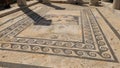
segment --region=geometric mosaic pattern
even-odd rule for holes
[[[106,38],[102,30],[94,16],[94,15],[90,9],[91,8],[83,8],[85,9],[81,9],[80,14],[81,21],[81,25],[77,25],[80,26],[81,26],[82,32],[82,41],[66,41],[62,40],[46,39],[34,38],[20,37],[16,36],[20,33],[32,24],[33,24],[33,20],[32,20],[27,17],[22,20],[21,20],[10,26],[1,31],[0,32],[0,50],[18,51],[21,52],[35,53],[42,54],[51,55],[62,56],[69,57],[82,58],[94,60],[98,60],[112,62],[117,62],[117,60],[113,52],[111,47],[110,47],[109,43]],[[77,17],[74,19],[77,20]],[[48,11],[47,9],[46,13]],[[33,13],[32,15],[34,16]]]

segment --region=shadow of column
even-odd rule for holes
[[[56,9],[57,10],[65,10],[65,8],[60,7],[52,4],[48,4],[42,3],[45,5]]]
[[[35,22],[32,24],[37,25],[47,25],[45,26],[51,25],[51,20],[47,20],[43,17],[41,16],[37,13],[27,7],[19,6],[21,10],[22,11],[30,18]],[[30,14],[29,15],[29,13],[30,13]],[[42,20],[42,21],[41,22],[41,20]],[[43,21],[45,22],[42,22]]]

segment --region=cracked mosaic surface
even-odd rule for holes
[[[67,57],[84,58],[94,60],[99,60],[106,61],[117,62],[117,60],[113,52],[111,47],[99,25],[91,10],[92,9],[87,8],[83,9],[82,9],[79,11],[80,15],[77,15],[65,14],[58,15],[54,13],[50,14],[45,13],[43,14],[43,18],[41,18],[33,14],[31,15],[34,16],[35,20],[40,20],[39,23],[44,23],[40,25],[39,24],[39,28],[36,31],[36,33],[40,34],[36,37],[34,37],[29,33],[25,34],[26,31],[27,33],[27,28],[29,31],[29,26],[31,29],[31,25],[34,27],[38,25],[36,25],[33,24],[34,22],[31,18],[27,17],[15,23],[1,31],[0,32],[0,49],[2,50],[19,51],[21,52],[36,53],[50,55],[64,56]],[[53,23],[46,26],[41,26],[45,23],[42,22],[50,22],[49,19]],[[41,33],[40,28],[43,32],[45,28],[46,30],[46,32]],[[46,29],[46,28],[51,29],[51,31]],[[47,13],[50,10],[46,10]],[[74,31],[75,29],[75,33]],[[32,30],[31,31],[32,33]],[[46,33],[47,32],[49,33]],[[74,35],[71,35],[72,34]],[[29,35],[31,36],[28,36]]]

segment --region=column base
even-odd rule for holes
[[[42,3],[49,4],[50,4],[50,0],[42,0]]]
[[[99,4],[99,0],[90,0],[89,3],[90,6],[98,6]]]

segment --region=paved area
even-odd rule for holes
[[[29,8],[25,8],[20,11],[4,17],[0,19],[0,64],[1,68],[6,68],[4,67],[13,68],[119,68],[120,66],[120,62],[119,64],[120,58],[120,28],[119,17],[116,16],[111,12],[103,7],[92,7],[82,6],[67,4],[52,3],[51,5],[43,4],[37,4]]]
[[[7,9],[1,10],[0,11],[0,18],[10,14],[16,12],[20,10],[20,7],[16,4],[18,3],[15,3],[10,5],[12,7]],[[35,4],[40,3],[38,1],[34,0],[30,1],[27,1],[27,6],[25,7],[29,7]]]

